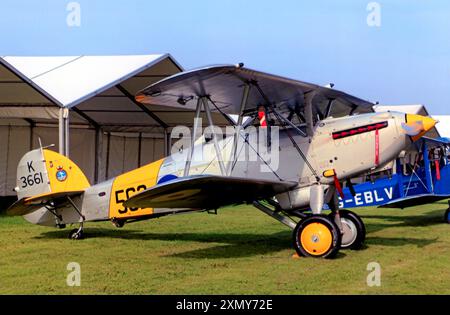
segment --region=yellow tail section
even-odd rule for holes
[[[44,149],[43,153],[49,181],[50,188],[52,193],[71,191],[77,191],[84,190],[90,186],[89,181],[79,167],[72,161],[68,158],[56,152]]]
[[[90,185],[86,177],[77,165],[73,161],[62,155],[52,151],[44,149],[36,149],[26,153],[21,159],[17,168],[17,176],[15,189],[19,200],[18,209],[11,212],[18,213],[25,211],[32,211],[22,208],[32,203],[42,203],[43,200],[50,200],[55,197],[63,195],[70,195],[76,193],[78,194],[84,192]]]
[[[22,215],[28,221],[36,224],[52,226],[60,223],[62,219],[55,220],[52,215],[45,211],[35,213],[54,200],[78,196],[85,193],[86,188],[90,187],[89,182],[84,174],[76,164],[68,158],[56,152],[40,148],[28,152],[23,156],[19,162],[17,169],[17,176],[15,189],[19,200],[7,209],[6,213],[13,216]],[[78,219],[69,216],[66,222],[76,222]]]

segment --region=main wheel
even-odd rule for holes
[[[298,223],[293,232],[294,244],[295,249],[298,255],[302,256],[315,257],[331,258],[335,256],[339,250],[341,241],[341,234],[339,229],[335,223],[329,217],[322,215],[312,215]]]
[[[357,250],[361,248],[365,240],[366,232],[365,226],[361,218],[355,213],[351,211],[347,210],[339,210],[343,232],[342,236],[341,249],[348,249]],[[330,217],[334,222],[334,213],[330,213]]]
[[[83,230],[77,229],[73,229],[69,234],[69,239],[71,239],[78,240],[83,238],[84,236]]]
[[[450,224],[450,208],[448,208],[445,213],[444,216],[444,221],[449,224]]]

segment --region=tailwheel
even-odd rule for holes
[[[347,210],[339,210],[339,215],[341,220],[342,232],[342,236],[341,249],[349,249],[356,250],[361,249],[365,240],[366,232],[365,226],[361,218],[355,213],[351,211]],[[329,217],[334,220],[336,214],[332,212]]]
[[[69,234],[69,239],[79,240],[84,238],[84,233],[82,228],[80,227],[81,228],[71,230],[71,232]]]
[[[125,224],[125,220],[122,220],[114,218],[114,219],[111,220],[111,221],[115,227],[120,228],[122,228]]]
[[[449,224],[450,224],[450,208],[448,208],[445,213],[444,216],[444,221]]]
[[[298,255],[303,256],[316,257],[331,258],[335,256],[339,250],[341,241],[341,234],[339,229],[332,219],[323,215],[313,215],[300,221],[296,226],[294,230],[294,246]]]

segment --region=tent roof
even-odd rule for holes
[[[79,125],[101,126],[104,130],[126,132],[132,131],[147,132],[160,132],[162,128],[168,128],[178,125],[191,125],[194,116],[191,111],[171,109],[155,105],[147,106],[135,101],[134,96],[136,92],[153,83],[184,70],[170,54],[149,55],[89,56],[45,56],[41,57],[29,56],[5,56],[0,58],[0,119],[0,123],[15,124],[17,118],[25,119],[31,124],[56,124],[60,107],[71,108],[70,123]],[[215,123],[221,125],[227,124],[225,119],[215,115]]]
[[[170,55],[128,55],[106,56],[44,56],[40,57],[22,56],[2,56],[0,62],[5,66],[20,76],[24,80],[23,84],[28,83],[34,87],[50,99],[56,105],[68,107],[72,107],[91,97],[100,93],[120,82],[129,78],[167,58],[176,64],[180,70],[182,69]]]

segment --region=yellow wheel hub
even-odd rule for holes
[[[300,239],[302,247],[311,255],[315,256],[319,256],[326,253],[330,249],[332,245],[332,234],[329,228],[325,225],[321,223],[315,222],[306,226],[301,232]]]

